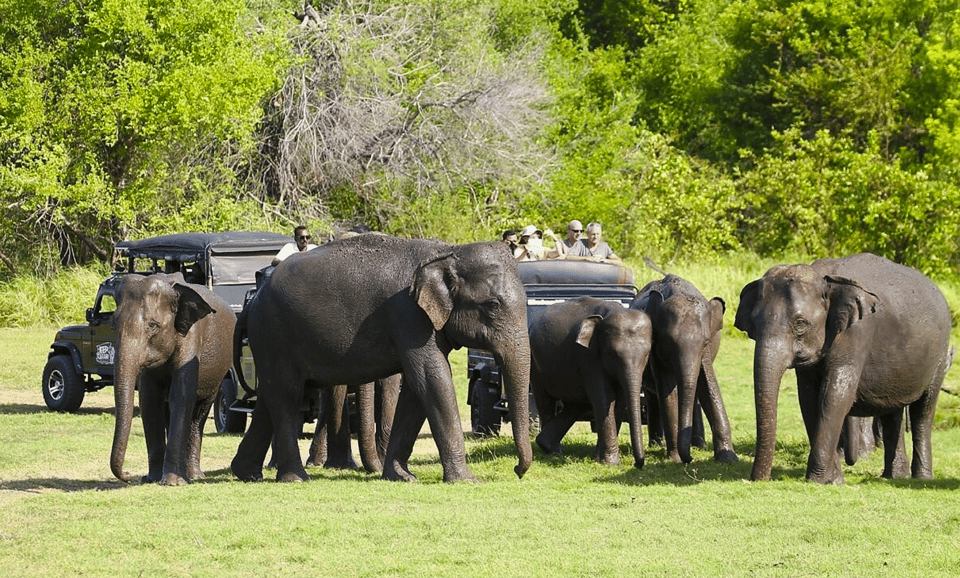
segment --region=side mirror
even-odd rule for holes
[[[95,318],[94,313],[94,308],[87,308],[86,311],[86,320],[89,324],[93,322]]]

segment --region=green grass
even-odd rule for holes
[[[780,401],[780,420],[772,483],[748,483],[755,434],[751,370],[752,343],[742,338],[725,338],[716,366],[741,463],[716,465],[707,451],[695,451],[694,462],[686,466],[665,462],[663,449],[649,449],[645,468],[637,470],[630,465],[625,429],[621,437],[624,466],[602,467],[589,459],[595,439],[583,423],[566,439],[564,457],[546,457],[536,451],[533,467],[521,481],[512,473],[515,457],[511,438],[467,439],[468,462],[483,483],[444,485],[433,441],[423,434],[410,464],[420,484],[388,483],[364,473],[308,470],[314,479],[304,484],[240,483],[228,471],[240,436],[215,434],[209,421],[201,460],[208,477],[184,488],[118,483],[109,473],[108,458],[113,428],[112,389],[88,395],[79,414],[55,414],[45,410],[40,392],[39,376],[54,329],[0,329],[0,576],[273,576],[290,573],[323,576],[745,576],[867,576],[955,576],[960,560],[960,430],[943,420],[934,435],[935,480],[880,480],[880,451],[845,469],[846,485],[824,487],[803,482],[807,450],[792,375],[785,376]],[[146,455],[139,420],[135,420],[125,469],[139,476],[146,472]],[[465,354],[452,355],[463,415]],[[940,406],[950,416],[960,413],[956,397],[944,394]],[[946,385],[960,392],[960,372],[954,365]]]
[[[201,460],[208,477],[185,488],[118,483],[109,472],[108,459],[114,421],[112,388],[87,395],[79,414],[52,414],[44,407],[38,381],[56,326],[81,321],[102,274],[80,270],[53,280],[16,279],[0,284],[0,326],[26,328],[0,330],[0,576],[76,575],[97,576],[272,576],[282,573],[347,576],[541,576],[545,575],[758,576],[955,576],[960,556],[960,396],[941,394],[934,437],[935,480],[881,480],[882,458],[880,451],[845,469],[845,485],[824,487],[803,482],[808,448],[798,410],[794,378],[789,371],[781,387],[777,450],[771,483],[748,483],[755,435],[751,368],[753,345],[732,326],[740,289],[775,263],[744,254],[719,263],[673,264],[664,268],[690,279],[708,296],[720,295],[727,302],[724,339],[716,367],[741,463],[716,465],[709,451],[695,451],[693,463],[684,466],[666,462],[662,448],[649,449],[644,469],[631,468],[626,430],[621,435],[624,466],[602,467],[589,459],[596,437],[580,423],[564,442],[564,457],[546,457],[535,450],[535,463],[522,481],[513,474],[515,455],[511,438],[467,439],[468,462],[483,483],[446,485],[430,435],[422,434],[410,466],[420,484],[387,483],[365,473],[308,469],[314,479],[307,484],[240,484],[228,470],[240,436],[215,434],[209,421]],[[146,472],[146,456],[139,420],[135,420],[125,468],[137,476]],[[451,356],[464,423],[468,423],[464,351]],[[940,283],[956,319],[960,304],[960,284]],[[641,263],[632,263],[638,286],[661,276]],[[947,375],[946,389],[960,394],[960,363]]]

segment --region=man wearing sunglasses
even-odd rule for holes
[[[566,230],[566,238],[557,240],[555,249],[551,250],[547,255],[547,259],[563,258],[567,255],[572,247],[577,244],[582,235],[584,229],[582,223],[577,220],[573,220],[568,223]]]
[[[307,227],[303,225],[295,227],[294,234],[294,242],[285,244],[277,254],[272,261],[272,265],[275,266],[294,253],[308,251],[318,246],[310,243],[311,236]]]

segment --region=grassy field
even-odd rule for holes
[[[719,576],[885,576],[956,576],[960,561],[960,428],[939,427],[934,436],[935,480],[880,480],[881,451],[845,469],[846,485],[823,487],[802,482],[807,450],[791,374],[784,379],[773,482],[751,484],[748,480],[755,435],[751,374],[752,343],[742,338],[725,338],[716,367],[741,461],[733,465],[714,464],[710,452],[698,451],[688,466],[665,462],[662,449],[651,449],[645,468],[599,466],[589,459],[595,439],[585,423],[566,439],[564,458],[548,458],[536,451],[534,465],[521,481],[513,475],[514,454],[510,438],[480,440],[467,436],[468,461],[483,484],[443,484],[433,440],[423,434],[411,466],[420,484],[387,483],[365,473],[309,470],[314,479],[307,484],[239,483],[228,470],[240,436],[216,434],[208,421],[202,463],[208,477],[189,486],[176,488],[119,483],[109,473],[108,458],[113,428],[112,389],[88,395],[79,414],[65,415],[47,412],[40,393],[40,374],[54,329],[2,329],[0,339],[0,576],[270,576],[292,573],[326,576]],[[137,419],[125,469],[138,476],[146,472],[146,454]],[[941,426],[949,425],[960,410],[956,396],[941,395]],[[456,351],[452,359],[463,412],[465,353]],[[946,386],[960,392],[960,373],[954,365]],[[629,437],[624,429],[620,439],[627,457]]]

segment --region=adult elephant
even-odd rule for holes
[[[776,435],[777,402],[780,380],[788,367],[796,370],[800,408],[811,446],[806,475],[808,480],[824,483],[843,483],[837,450],[841,429],[848,414],[856,417],[881,416],[885,461],[883,477],[898,476],[896,460],[904,407],[908,408],[913,440],[912,477],[932,478],[931,433],[935,407],[942,381],[952,359],[949,344],[951,317],[945,299],[935,284],[917,271],[871,254],[864,253],[837,259],[825,259],[809,264],[777,266],[743,288],[734,325],[755,341],[754,378],[757,415],[757,441],[751,479],[770,479]]]
[[[246,328],[258,375],[258,400],[249,428],[232,463],[232,471],[242,480],[261,480],[263,459],[274,436],[278,481],[299,481],[308,479],[300,459],[296,438],[301,426],[298,409],[308,389],[372,382],[401,372],[405,374],[382,474],[385,479],[415,480],[406,465],[424,420],[428,420],[439,451],[445,481],[475,480],[465,461],[464,440],[448,358],[450,350],[466,346],[491,350],[504,375],[519,460],[514,472],[521,477],[531,465],[528,400],[529,344],[526,329],[526,302],[514,259],[503,243],[452,245],[432,240],[400,239],[385,235],[362,235],[330,243],[282,261],[241,313],[235,338]]]
[[[543,424],[535,442],[547,453],[560,453],[562,439],[573,424],[591,410],[598,439],[594,459],[605,464],[620,464],[618,408],[625,409],[624,416],[630,424],[631,442],[636,468],[642,468],[644,461],[641,414],[642,376],[650,354],[651,332],[650,320],[642,311],[626,309],[620,304],[603,301],[592,297],[582,297],[550,305],[530,327],[531,367],[531,389]],[[563,404],[559,412],[554,411],[558,401]]]
[[[739,461],[732,444],[730,425],[712,364],[719,350],[725,304],[719,296],[708,300],[693,284],[675,275],[668,274],[661,279],[648,283],[631,304],[631,308],[646,312],[652,323],[653,343],[645,388],[658,402],[649,404],[652,416],[659,416],[650,423],[661,423],[668,457],[674,461],[688,463],[692,460],[691,446],[697,400],[704,411],[712,431],[715,460],[726,463]]]
[[[357,437],[363,468],[370,473],[381,472],[401,386],[402,375],[395,375],[357,386],[355,390],[357,405]],[[357,465],[353,457],[351,438],[351,425],[346,401],[348,387],[341,385],[322,390],[317,425],[306,464],[334,469],[356,469]]]
[[[203,477],[199,464],[203,426],[221,383],[231,364],[230,338],[233,334],[236,318],[226,303],[206,287],[185,283],[181,273],[169,275],[129,275],[124,278],[118,292],[118,306],[114,315],[118,346],[114,368],[116,416],[110,463],[113,474],[122,481],[130,481],[130,476],[123,467],[134,409],[134,390],[139,388],[140,408],[148,454],[149,472],[142,480],[167,485],[179,485]]]

